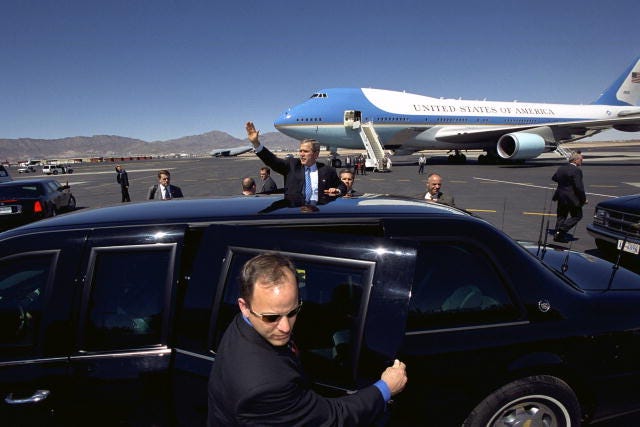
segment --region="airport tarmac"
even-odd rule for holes
[[[567,161],[553,152],[522,164],[496,165],[479,165],[475,159],[477,153],[468,152],[468,164],[447,164],[445,152],[432,152],[423,175],[418,175],[417,156],[394,156],[392,171],[387,173],[369,173],[356,176],[354,188],[361,192],[391,194],[416,197],[424,194],[427,173],[436,172],[443,177],[443,191],[454,196],[456,205],[489,222],[517,240],[539,241],[542,229],[555,228],[555,203],[550,202],[555,185],[551,178],[558,166]],[[121,163],[129,175],[131,198],[133,202],[145,200],[148,188],[156,182],[157,170],[165,168],[171,171],[172,184],[180,186],[187,197],[233,196],[241,193],[240,180],[247,175],[257,179],[262,162],[252,153],[236,157],[177,159],[157,159]],[[580,148],[585,158],[582,168],[588,203],[584,208],[584,217],[573,232],[575,240],[566,245],[577,250],[598,254],[593,240],[586,230],[598,202],[611,198],[640,192],[640,144],[629,146],[584,146]],[[120,202],[120,190],[112,163],[74,164],[74,173],[69,175],[56,175],[57,179],[63,182],[68,180],[80,208],[88,208],[112,205]],[[13,167],[11,172],[15,180],[32,176],[36,174],[19,174]],[[280,175],[271,173],[278,186],[282,186],[283,181]]]

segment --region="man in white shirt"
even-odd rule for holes
[[[175,198],[182,198],[183,194],[180,187],[170,184],[170,172],[167,170],[160,170],[158,173],[158,183],[153,185],[149,189],[147,199],[152,200],[169,200]]]
[[[276,156],[259,141],[259,133],[252,122],[247,122],[246,127],[247,134],[257,156],[269,167],[284,176],[285,195],[300,197],[309,202],[318,202],[320,198],[326,195],[331,196],[340,196],[344,194],[344,184],[340,181],[334,168],[316,161],[320,152],[320,145],[317,141],[308,139],[301,141],[298,158],[281,159]]]

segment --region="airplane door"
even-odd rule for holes
[[[344,115],[344,126],[347,127],[351,127],[357,122],[361,122],[361,111],[355,110],[345,110]]]

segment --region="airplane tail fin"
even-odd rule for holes
[[[637,105],[640,95],[640,57],[637,57],[633,62],[617,80],[606,90],[599,97],[593,104],[604,105]]]

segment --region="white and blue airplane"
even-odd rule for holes
[[[334,152],[339,148],[361,149],[373,140],[372,144],[399,154],[407,154],[426,149],[455,151],[457,156],[449,156],[449,160],[465,160],[459,150],[483,150],[487,153],[477,159],[482,163],[492,163],[500,159],[521,160],[534,158],[545,152],[555,151],[562,144],[592,136],[609,129],[630,132],[640,132],[640,107],[636,106],[640,97],[640,57],[637,57],[618,79],[590,105],[584,105],[481,101],[436,98],[403,92],[368,88],[337,88],[320,90],[304,102],[287,110],[273,123],[277,130],[295,139],[314,138]]]

